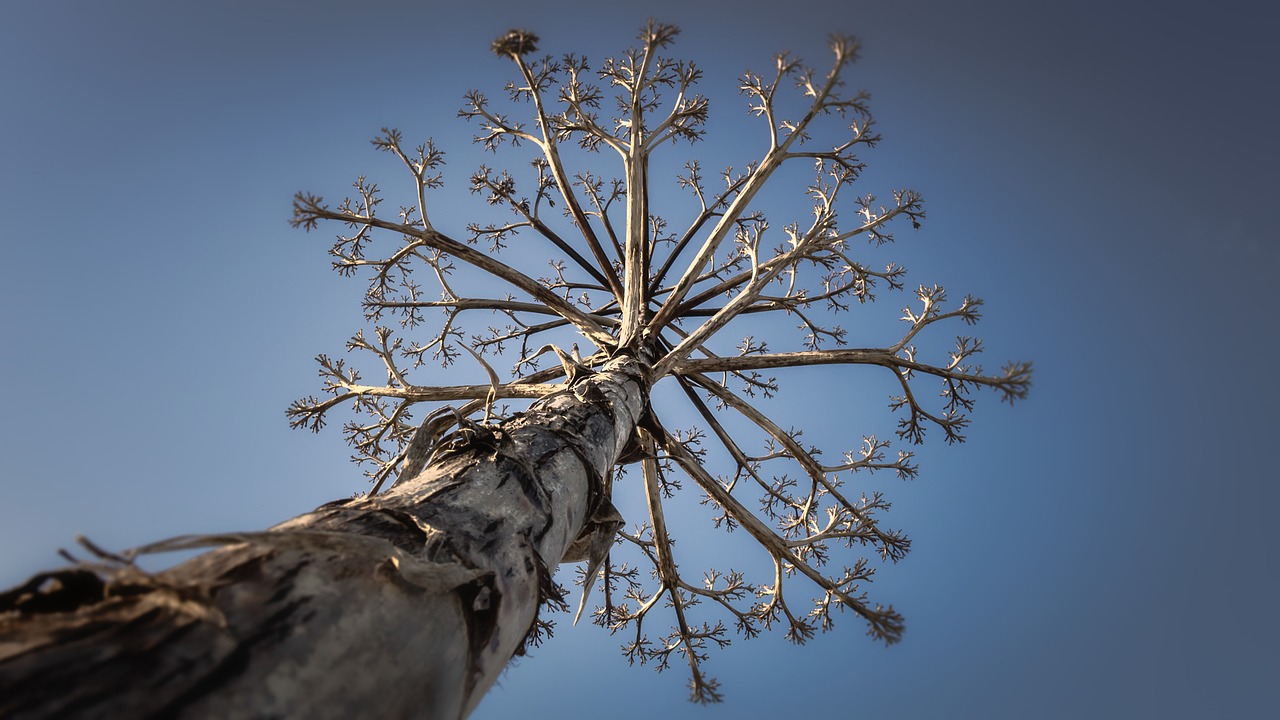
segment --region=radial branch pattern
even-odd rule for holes
[[[902,635],[900,614],[869,599],[866,589],[879,562],[901,560],[911,545],[903,533],[880,524],[889,504],[880,492],[862,493],[853,486],[862,475],[883,471],[908,479],[917,473],[910,453],[872,435],[854,440],[852,448],[825,454],[767,415],[764,405],[781,391],[772,370],[813,365],[863,365],[894,378],[899,440],[917,444],[933,429],[950,442],[963,441],[975,388],[988,387],[1010,403],[1028,393],[1030,363],[1011,363],[992,374],[975,362],[982,340],[963,334],[942,358],[923,358],[916,339],[933,325],[970,326],[978,321],[982,301],[968,296],[954,302],[940,285],[919,285],[902,312],[903,333],[880,347],[850,347],[873,340],[842,324],[885,292],[906,292],[905,268],[863,259],[906,225],[918,228],[925,215],[920,194],[905,188],[873,196],[853,189],[865,167],[860,154],[878,142],[865,93],[848,91],[842,79],[858,55],[857,40],[834,36],[825,71],[782,53],[764,72],[743,74],[737,84],[759,126],[759,149],[738,165],[709,176],[689,148],[704,138],[710,103],[697,89],[703,73],[694,63],[666,57],[678,30],[652,22],[642,29],[638,45],[594,67],[581,55],[539,56],[535,34],[513,29],[491,47],[514,65],[514,76],[499,101],[472,90],[459,114],[477,129],[474,141],[499,154],[509,145],[533,149],[534,161],[511,171],[482,166],[470,174],[469,189],[494,209],[483,219],[452,230],[433,223],[434,195],[444,184],[444,153],[431,140],[409,149],[399,130],[383,129],[372,145],[399,163],[412,187],[412,204],[387,213],[379,186],[361,176],[350,197],[334,205],[310,193],[297,195],[293,223],[309,230],[323,222],[344,227],[330,251],[339,274],[369,278],[363,308],[369,325],[346,344],[379,374],[373,383],[345,360],[319,355],[323,395],[299,399],[287,410],[293,426],[319,430],[337,407],[354,410],[342,430],[373,483],[371,494],[421,468],[410,446],[428,447],[460,423],[499,423],[523,402],[553,393],[621,352],[648,363],[653,384],[673,384],[636,438],[637,456],[625,458],[644,487],[645,506],[624,511],[634,526],[620,532],[607,560],[582,572],[602,597],[593,621],[627,637],[626,657],[664,669],[678,655],[688,665],[694,700],[719,700],[718,684],[702,669],[710,648],[729,643],[730,627],[747,637],[776,626],[797,643],[831,627],[834,609],[847,608],[866,621],[868,634],[890,644]],[[696,491],[720,528],[743,531],[759,544],[760,574],[714,567],[696,577],[681,569],[674,531],[663,507]],[[805,219],[774,226],[764,212],[770,182],[792,183],[791,167],[808,168],[810,180],[794,190]],[[651,158],[659,151],[680,155],[684,169],[671,179],[688,200],[660,210],[652,201],[671,203],[669,192],[652,193]],[[425,366],[458,363],[478,364],[487,382],[439,386]],[[547,267],[528,267],[509,247],[517,237],[525,248],[540,238]],[[668,430],[663,418],[693,415],[701,420],[692,430]],[[941,383],[938,400],[926,402],[922,382]],[[671,623],[668,630],[650,633],[654,622]]]

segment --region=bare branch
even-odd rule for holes
[[[525,222],[520,224],[501,227],[490,226],[482,229],[477,225],[473,225],[469,228],[477,237],[483,234],[500,238],[524,226],[531,227],[569,257],[580,268],[602,285],[608,286],[611,282],[573,247],[537,217],[536,207],[531,208],[527,200],[521,199],[517,200],[513,194],[514,184],[504,178],[494,181],[488,168],[483,166],[472,177],[471,182],[472,192],[487,191],[490,195],[490,204],[495,204],[500,201],[504,202],[517,214],[524,218]],[[541,198],[544,187],[539,183],[539,198]],[[534,164],[541,171],[545,166],[541,164]]]
[[[809,87],[806,93],[814,99],[801,121],[777,123],[773,114],[773,93],[780,79],[797,71],[798,65],[781,55],[777,59],[777,76],[769,86],[758,85],[749,74],[743,84],[744,92],[755,95],[761,100],[760,112],[769,119],[771,142],[770,149],[753,170],[742,188],[736,195],[651,322],[650,327],[655,329],[663,327],[677,317],[680,306],[693,284],[738,220],[743,217],[752,200],[778,167],[785,161],[791,145],[804,136],[804,132],[815,116],[842,102],[831,98],[831,93],[839,84],[841,71],[855,56],[856,44],[846,38],[833,43],[835,61],[820,88]],[[779,124],[790,131],[786,138],[779,141],[777,131]]]
[[[584,239],[596,260],[598,267],[609,279],[608,284],[615,296],[621,300],[623,290],[610,261],[604,252],[573,190],[563,166],[552,125],[543,104],[542,89],[550,82],[556,68],[548,62],[544,62],[544,70],[536,77],[522,55],[517,53],[510,53],[526,83],[526,87],[516,90],[533,101],[538,125],[541,136],[536,142],[542,150],[563,199]]]
[[[442,251],[508,282],[542,302],[577,327],[589,338],[604,348],[612,344],[612,336],[601,328],[596,321],[572,306],[531,278],[486,254],[479,252],[440,233],[358,214],[330,210],[319,197],[300,193],[295,199],[293,226],[313,227],[317,221],[323,219],[340,221],[356,227],[373,227],[389,230],[413,237],[423,246]]]
[[[899,203],[892,209],[866,215],[865,222],[855,229],[842,233],[833,233],[821,239],[821,243],[816,246],[814,242],[818,237],[808,237],[805,245],[796,247],[764,262],[761,269],[771,273],[774,277],[804,260],[813,258],[816,252],[836,247],[849,238],[865,235],[878,244],[892,240],[892,234],[885,232],[883,228],[890,222],[900,216],[908,216],[915,224],[923,217],[922,200],[919,194],[912,191],[902,191],[894,194]],[[680,316],[687,316],[700,305],[741,286],[752,278],[750,272],[742,272],[706,289],[686,301],[680,309]]]
[[[830,364],[847,364],[876,365],[900,371],[909,370],[949,379],[991,387],[999,391],[1003,400],[1010,401],[1026,398],[1030,385],[1030,363],[1016,363],[1009,365],[1001,375],[992,376],[958,372],[953,369],[921,363],[895,355],[891,349],[841,348],[815,351],[759,354],[725,357],[686,359],[672,369],[673,374],[686,375],[713,372],[769,369]]]
[[[825,577],[794,554],[786,542],[777,536],[752,513],[723,489],[679,443],[668,437],[663,446],[668,452],[713,500],[722,507],[772,556],[798,570],[825,591],[829,597],[836,598],[868,622],[868,634],[888,644],[896,643],[901,637],[904,625],[901,615],[891,607],[869,606],[864,593],[856,597],[850,594],[857,591],[858,586],[855,580],[870,580],[870,571],[859,575],[848,573],[838,581]]]

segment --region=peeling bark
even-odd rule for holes
[[[124,562],[113,568],[87,566],[43,574],[0,596],[0,717],[100,717],[466,717],[525,641],[553,571],[607,500],[605,478],[630,441],[646,402],[649,381],[642,363],[621,356],[599,372],[535,403],[527,413],[494,427],[473,425],[443,439],[428,465],[418,475],[375,497],[334,501],[264,532],[191,539],[184,542],[221,547],[154,576]]]

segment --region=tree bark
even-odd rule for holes
[[[76,567],[40,575],[0,596],[0,717],[157,717],[464,718],[477,704],[534,627],[541,600],[554,590],[551,573],[592,532],[592,519],[612,512],[605,479],[628,445],[647,402],[647,369],[637,360],[620,356],[597,373],[535,403],[528,411],[495,427],[470,425],[441,440],[424,470],[379,496],[336,501],[263,532],[194,539],[186,543],[222,546],[159,574],[148,574],[129,563]]]

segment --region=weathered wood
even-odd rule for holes
[[[457,718],[469,713],[523,644],[552,581],[549,577],[604,500],[604,479],[629,442],[646,402],[647,380],[641,363],[623,356],[498,427],[469,426],[443,440],[426,468],[416,477],[374,497],[336,501],[266,531],[205,538],[221,547],[154,576],[125,563],[115,568],[75,568],[39,576],[0,597],[0,717],[328,717]]]

